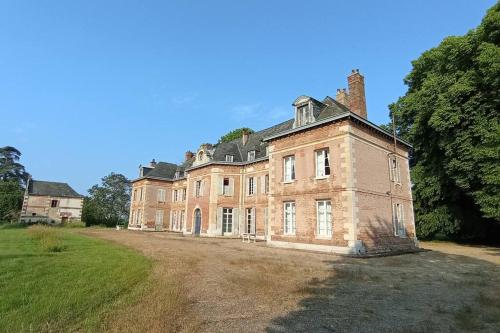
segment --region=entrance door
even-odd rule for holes
[[[195,222],[194,229],[194,234],[197,236],[199,236],[201,231],[201,213],[200,209],[196,209],[194,213],[194,224]]]

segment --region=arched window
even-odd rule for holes
[[[198,154],[198,160],[201,161],[203,160],[203,151],[200,151]]]

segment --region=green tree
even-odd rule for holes
[[[29,175],[25,170],[24,166],[18,162],[22,153],[15,148],[10,146],[6,146],[4,147],[0,147],[0,181],[4,181],[13,180],[18,182],[25,185]]]
[[[420,237],[427,238],[440,234],[450,237],[476,237],[487,232],[488,228],[497,228],[500,220],[500,124],[499,120],[500,102],[500,2],[489,10],[479,26],[465,35],[445,38],[439,46],[425,52],[416,60],[412,62],[413,69],[405,79],[409,91],[389,108],[396,118],[398,135],[413,143],[412,166],[417,231]]]
[[[221,137],[218,141],[218,143],[222,143],[231,141],[237,139],[241,138],[243,136],[243,132],[246,131],[250,134],[255,132],[251,129],[246,127],[242,127],[244,128],[235,129],[222,136]]]
[[[102,178],[101,185],[94,185],[89,191],[89,196],[85,198],[82,211],[82,219],[87,226],[94,225],[104,225],[112,227],[118,224],[126,224],[128,220],[128,216],[130,203],[130,197],[131,185],[129,180],[122,174],[111,173],[111,174]]]

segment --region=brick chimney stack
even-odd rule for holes
[[[344,88],[340,89],[337,89],[336,98],[335,98],[337,102],[338,102],[349,108],[349,94],[348,94],[346,89]]]
[[[193,152],[189,151],[188,150],[185,154],[185,161],[187,161],[193,158],[194,154]]]
[[[245,146],[248,141],[249,135],[250,134],[248,130],[244,129],[243,128],[242,135],[242,142],[243,146],[244,144]]]
[[[367,117],[365,90],[364,77],[359,73],[359,69],[353,69],[351,74],[348,77],[349,101],[349,107],[352,112],[366,119]]]

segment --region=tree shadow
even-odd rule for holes
[[[325,280],[311,279],[301,290],[306,297],[298,303],[298,309],[271,321],[266,330],[268,332],[419,332],[488,330],[497,331],[500,327],[500,267],[488,262],[467,257],[428,251],[397,256],[368,258],[361,259],[345,257],[325,262],[331,272]],[[487,306],[481,299],[482,295],[495,295],[499,295]]]

